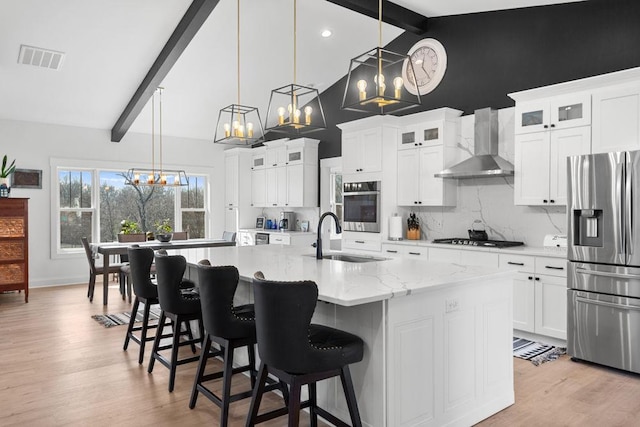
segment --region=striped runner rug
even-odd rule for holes
[[[107,328],[127,324],[129,323],[131,316],[131,312],[122,312],[124,313],[92,315],[91,317]],[[149,320],[159,320],[161,310],[159,306],[151,306]],[[142,322],[144,310],[144,305],[141,304],[136,314],[136,318],[135,322]]]
[[[557,347],[541,343],[535,342],[521,338],[513,337],[513,354],[514,356],[522,359],[531,361],[536,366],[549,361],[555,360],[565,353],[566,355],[566,348],[562,347]]]

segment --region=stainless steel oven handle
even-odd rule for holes
[[[640,275],[628,274],[617,273],[611,272],[605,272],[594,270],[588,270],[583,268],[577,267],[576,271],[581,274],[598,276],[615,278],[630,279],[640,279]]]
[[[640,311],[640,307],[631,305],[613,303],[604,301],[594,300],[578,296],[576,296],[576,301],[588,304],[598,305],[607,307],[624,309],[631,310]]]
[[[369,195],[379,195],[380,193],[380,191],[365,191],[361,192],[343,192],[343,196],[350,196]]]

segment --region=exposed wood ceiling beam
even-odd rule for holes
[[[178,59],[220,0],[194,0],[184,15],[131,99],[111,130],[111,142],[120,142],[141,111]]]
[[[427,29],[427,17],[398,5],[387,0],[383,0],[382,11],[382,20],[386,23],[419,35],[426,33]],[[348,9],[373,18],[378,19],[379,15],[378,10],[379,5],[378,0],[326,0],[330,2]]]

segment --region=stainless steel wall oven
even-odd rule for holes
[[[380,196],[380,181],[367,181],[365,182],[351,182],[343,184],[343,230],[350,231],[373,232],[380,232],[380,205],[381,201]]]

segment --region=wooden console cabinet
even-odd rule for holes
[[[28,302],[28,285],[29,281],[28,254],[28,198],[0,198],[0,292],[15,290],[24,291],[25,297],[25,302]]]

